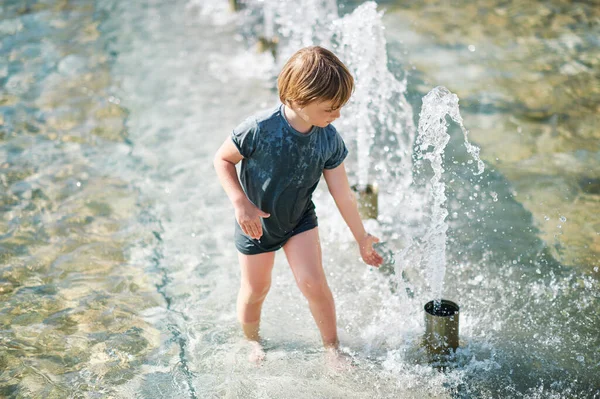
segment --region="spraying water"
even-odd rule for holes
[[[354,12],[335,22],[337,42],[336,51],[352,71],[356,83],[355,92],[345,112],[347,116],[344,120],[343,131],[347,138],[356,141],[357,162],[356,171],[359,186],[368,184],[375,176],[369,176],[372,168],[372,150],[377,136],[388,136],[396,143],[396,153],[400,159],[398,170],[411,170],[410,155],[414,137],[414,126],[412,120],[413,111],[405,96],[406,90],[406,78],[399,80],[388,70],[388,60],[382,18],[383,12],[377,11],[377,5],[373,2],[368,2],[358,7]]]
[[[398,80],[388,69],[387,45],[382,20],[383,12],[378,11],[376,2],[365,2],[351,13],[339,18],[336,0],[305,0],[300,7],[295,3],[272,0],[248,0],[240,25],[248,27],[258,14],[262,17],[262,28],[258,28],[257,35],[265,35],[267,39],[278,38],[277,56],[272,73],[276,73],[290,56],[302,46],[318,45],[331,49],[347,65],[355,79],[355,91],[349,103],[344,107],[340,131],[348,144],[354,147],[351,153],[356,155],[355,165],[349,165],[350,173],[355,174],[358,185],[364,186],[376,178],[384,182],[394,175],[394,182],[406,188],[411,182],[409,171],[412,167],[411,157],[415,128],[412,118],[413,110],[406,98],[406,76]],[[396,157],[394,170],[388,170],[390,157]],[[373,157],[376,144],[382,144],[380,153]],[[374,162],[378,158],[381,162],[377,168]],[[376,167],[378,175],[374,175]],[[396,188],[400,192],[407,191]]]
[[[423,99],[423,103],[419,121],[415,157],[417,161],[423,159],[429,161],[434,174],[430,181],[431,207],[431,223],[423,239],[423,264],[429,275],[429,281],[433,294],[434,300],[439,307],[442,295],[443,282],[446,270],[446,234],[448,226],[445,220],[448,214],[445,204],[447,199],[445,192],[445,184],[442,180],[442,175],[444,171],[443,162],[444,151],[450,139],[446,118],[446,114],[461,127],[464,137],[464,141],[468,152],[477,163],[478,168],[475,174],[481,174],[485,167],[479,156],[479,148],[469,143],[468,138],[468,132],[463,124],[462,118],[459,112],[458,97],[444,87],[435,87]],[[419,161],[415,167],[420,168]]]
[[[255,41],[257,36],[263,36],[270,40],[277,39],[279,43],[278,52],[278,68],[299,48],[316,44],[320,44],[326,47],[331,47],[332,31],[332,25],[334,20],[338,19],[337,4],[335,0],[307,0],[300,3],[271,0],[245,0],[243,11],[239,13],[239,26],[246,35],[249,42]],[[204,9],[211,7],[209,1],[199,1],[199,5]],[[275,68],[272,73],[278,73]]]
[[[229,13],[225,1],[186,0],[134,2],[80,0],[65,7],[41,1],[30,7],[6,1],[1,14],[2,50],[11,55],[0,60],[0,78],[6,82],[0,118],[0,220],[1,348],[0,397],[118,397],[171,398],[236,397],[304,398],[325,397],[508,397],[541,398],[598,397],[598,279],[537,258],[542,247],[524,208],[512,198],[502,175],[486,174],[481,182],[494,191],[494,200],[480,196],[472,210],[478,215],[461,230],[473,233],[448,249],[449,263],[459,250],[461,266],[446,277],[448,293],[461,298],[465,311],[454,369],[441,374],[424,362],[418,344],[423,332],[421,305],[432,298],[414,273],[395,284],[389,276],[361,267],[351,243],[334,229],[348,231],[322,189],[315,196],[323,222],[324,266],[337,301],[342,344],[357,356],[354,372],[332,378],[324,372],[318,334],[283,256],[278,256],[263,321],[269,359],[262,368],[249,366],[240,337],[234,308],[239,280],[235,249],[231,246],[232,211],[213,174],[211,158],[230,130],[243,117],[277,100],[271,88],[276,63],[270,53],[260,55],[240,41],[240,24],[263,34],[264,29],[245,20],[248,12]],[[393,83],[381,65],[361,68],[360,81],[377,74],[375,94],[395,83],[394,94],[372,120],[377,132],[370,150],[370,168],[384,185],[381,228],[390,234],[423,237],[422,214],[414,211],[415,224],[403,223],[408,212],[402,188],[410,178],[413,131],[394,128],[404,124],[393,105],[402,103],[403,80]],[[278,63],[299,43],[323,44],[349,59],[353,56],[332,46],[346,47],[341,25],[355,23],[355,28],[368,33],[369,14],[376,21],[374,6],[359,7],[342,18],[324,2],[303,0],[285,15],[271,14],[276,22],[272,33],[282,39]],[[355,34],[363,46],[381,45],[377,34]],[[440,129],[446,113],[439,111],[422,131]],[[482,258],[475,255],[470,240],[475,233],[486,250]],[[350,122],[339,120],[348,143],[356,146]],[[420,262],[403,262],[403,272],[419,268]],[[421,139],[418,150],[422,156],[431,150]],[[198,3],[206,3],[202,13],[192,13]],[[473,188],[465,177],[463,190]],[[366,60],[357,57],[351,68]]]

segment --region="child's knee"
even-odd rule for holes
[[[309,276],[307,277],[299,278],[297,282],[300,289],[303,294],[308,298],[318,298],[326,296],[330,290],[324,277],[317,277]]]
[[[247,304],[255,304],[263,301],[266,297],[269,291],[270,287],[270,282],[268,283],[261,283],[243,284],[240,293],[242,297],[243,302]]]

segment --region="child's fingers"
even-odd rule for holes
[[[251,222],[247,224],[247,227],[249,232],[249,236],[254,239],[259,239],[262,235],[262,225],[258,222]]]
[[[366,258],[366,263],[372,266],[378,267],[382,264],[383,260],[383,257],[377,253],[378,252],[372,251]]]
[[[266,218],[270,217],[270,214],[267,213],[263,211],[260,211],[259,216],[262,218]]]
[[[255,233],[253,229],[253,224],[251,223],[245,223],[242,227],[242,229],[246,235],[250,236],[251,238],[255,238]]]
[[[262,235],[262,225],[260,219],[261,218],[257,218],[255,222],[254,227],[256,233],[256,237],[254,238],[259,239]]]
[[[366,263],[371,266],[378,267],[379,267],[379,263],[374,259],[369,259]]]
[[[250,223],[250,227],[251,235],[252,238],[256,239],[260,237],[258,233],[258,229],[254,223]]]

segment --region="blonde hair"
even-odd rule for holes
[[[340,108],[350,99],[354,86],[354,79],[345,65],[330,51],[318,46],[311,46],[300,49],[287,61],[278,77],[278,89],[281,102],[288,105],[293,101],[302,108],[315,100],[324,101],[332,101],[333,110]]]

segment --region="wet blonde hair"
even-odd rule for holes
[[[311,46],[300,49],[287,61],[278,77],[278,89],[281,102],[288,105],[293,101],[299,106],[303,107],[314,101],[332,101],[333,110],[340,108],[350,99],[354,86],[354,79],[345,65],[330,51],[319,46]]]

